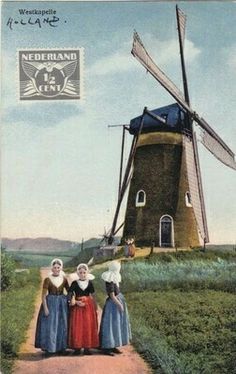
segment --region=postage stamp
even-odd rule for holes
[[[18,51],[19,83],[19,99],[24,101],[29,100],[62,100],[81,99],[82,97],[83,48],[75,48],[73,49],[36,49],[32,50],[27,49]]]

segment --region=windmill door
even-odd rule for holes
[[[172,235],[173,229],[173,221],[171,217],[169,216],[162,216],[160,220],[160,247],[172,247],[173,245],[173,239]]]

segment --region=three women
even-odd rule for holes
[[[99,337],[98,334],[97,307],[93,283],[94,276],[89,273],[88,265],[84,264],[78,265],[77,270],[78,279],[72,282],[70,288],[62,270],[63,265],[61,259],[54,259],[51,264],[51,271],[48,277],[43,281],[42,302],[38,317],[35,342],[35,347],[40,348],[49,354],[58,352],[63,354],[67,347],[74,349],[74,355],[80,354],[82,347],[84,350],[84,354],[91,354],[91,348],[101,348],[105,354],[112,356],[116,353],[122,353],[116,348],[130,343],[131,335],[127,306],[124,298],[119,289],[119,283],[121,282],[120,265],[119,261],[112,261],[109,266],[109,270],[102,274],[102,278],[105,282],[107,295],[107,298],[103,309]],[[67,297],[64,293],[65,289],[68,293]]]

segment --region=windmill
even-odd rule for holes
[[[190,103],[184,55],[184,45],[186,16],[176,5],[176,13],[184,95],[156,64],[150,56],[136,31],[134,32],[133,45],[131,53],[144,67],[168,92],[174,98],[176,103],[150,111],[145,107],[142,115],[130,120],[129,133],[133,135],[133,140],[126,168],[120,188],[117,206],[109,238],[110,243],[116,228],[118,216],[121,204],[130,180],[130,185],[124,224],[123,237],[135,237],[136,243],[140,245],[149,245],[154,242],[161,247],[193,247],[198,246],[200,242],[207,243],[209,240],[197,145],[195,126],[199,126],[201,133],[201,142],[216,158],[229,167],[236,169],[234,154],[210,125],[193,110]]]
[[[109,237],[109,229],[107,232],[106,227],[104,227],[104,232],[103,234],[99,234],[100,238],[101,236],[102,238],[100,241],[100,246],[101,244],[106,245]]]

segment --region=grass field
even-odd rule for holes
[[[28,267],[34,267],[38,266],[39,267],[50,266],[51,261],[55,258],[59,258],[62,259],[63,263],[66,263],[74,258],[78,251],[74,251],[66,252],[67,251],[57,252],[38,253],[27,251],[7,251],[8,254],[15,260],[21,263],[21,266]]]
[[[185,292],[178,290],[172,291],[148,291],[143,294],[143,298],[138,292],[130,293],[127,297],[134,337],[134,343],[144,356],[151,363],[154,370],[159,367],[159,362],[165,373],[177,373],[182,374],[203,373],[216,374],[236,372],[235,354],[236,338],[235,326],[236,322],[235,316],[236,302],[235,298],[230,294],[218,291],[212,291],[206,290]]]
[[[236,267],[235,256],[229,256],[227,260],[213,256],[214,260],[206,257],[200,258],[194,253],[189,253],[181,254],[180,259],[175,258],[170,261],[155,255],[148,259],[138,259],[134,261],[127,261],[122,263],[122,277],[121,290],[125,295],[129,309],[131,321],[134,345],[150,364],[154,372],[160,373],[160,366],[164,374],[236,374]],[[95,271],[96,276],[95,283],[99,301],[102,305],[105,301],[104,284],[100,277],[102,270]]]

